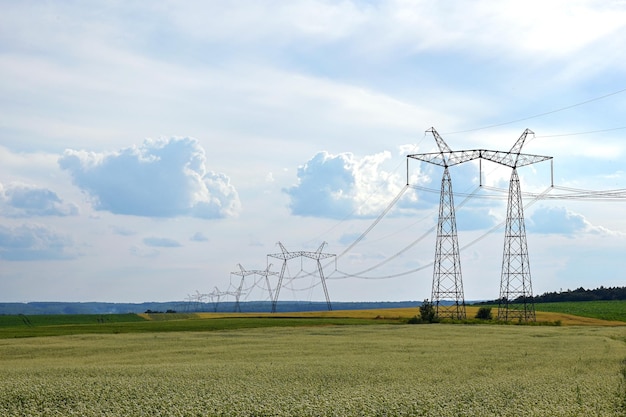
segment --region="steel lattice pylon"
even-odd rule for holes
[[[408,155],[408,157],[444,167],[442,179],[437,233],[431,299],[435,309],[437,317],[443,318],[466,319],[466,313],[461,270],[459,247],[457,234],[451,177],[449,171],[449,167],[476,159],[479,155],[472,151],[459,151],[453,152],[433,127],[427,131],[432,133],[439,149],[439,153],[418,154]]]
[[[320,260],[335,257],[336,260],[336,254],[324,253],[322,251],[327,242],[323,242],[315,252],[303,251],[289,252],[280,241],[278,244],[281,249],[281,253],[269,254],[266,256],[283,260],[283,263],[272,303],[272,313],[276,312],[279,295],[287,265],[288,260],[300,257],[310,258],[316,261],[317,268],[321,283],[325,296],[328,309],[330,311],[332,310],[332,306],[329,295],[322,266]]]
[[[460,257],[451,179],[448,167],[445,166],[441,187],[435,258],[431,298],[436,310],[436,315],[443,318],[466,319],[466,314],[462,279]],[[451,304],[441,302],[445,300],[452,301]]]
[[[498,320],[508,321],[512,320],[525,321],[536,321],[532,289],[529,259],[526,236],[520,181],[515,167],[513,167],[510,181],[507,211],[500,291],[498,314]]]
[[[532,291],[520,186],[517,168],[553,159],[553,157],[520,153],[528,135],[534,133],[527,128],[508,152],[482,149],[475,149],[452,151],[433,127],[427,131],[433,133],[440,152],[407,155],[407,157],[444,167],[444,174],[442,181],[432,293],[432,301],[437,308],[437,315],[441,317],[465,318],[465,308],[452,189],[448,167],[475,160],[487,160],[513,169],[509,193],[504,254],[502,269],[498,318],[502,320],[518,319],[526,321],[535,320],[534,304],[532,302]],[[407,163],[407,185],[409,176]],[[442,303],[443,299],[449,302]]]
[[[231,272],[231,275],[236,275],[241,276],[241,280],[239,285],[235,293],[236,300],[234,310],[236,312],[241,312],[240,299],[243,288],[245,278],[250,275],[259,275],[265,277],[265,279],[269,293],[270,300],[273,300],[271,288],[268,277],[271,275],[278,275],[278,272],[270,272],[271,264],[269,264],[265,270],[245,270],[241,264],[238,264],[240,271]]]

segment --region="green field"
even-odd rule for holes
[[[96,324],[139,322],[145,321],[145,319],[135,314],[109,314],[105,315],[87,314],[65,314],[61,315],[34,315],[30,316],[18,315],[0,315],[0,328],[7,327],[34,327],[54,325],[73,325]]]
[[[459,325],[382,325],[282,327],[184,332],[97,334],[9,339],[0,339],[0,416],[444,416],[624,416],[626,395],[622,362],[626,356],[626,327],[575,327]]]
[[[556,312],[601,319],[605,320],[626,321],[626,300],[614,300],[612,301],[593,301],[571,302],[537,303],[535,305],[536,311]]]
[[[241,314],[229,313],[152,314],[66,315],[45,315],[21,316],[0,315],[0,339],[26,337],[53,336],[85,334],[107,334],[194,331],[211,331],[246,328],[329,326],[327,325],[404,324],[409,318],[419,314],[419,308],[397,308],[393,309],[330,311],[289,313],[245,313]],[[538,322],[553,324],[557,322],[564,325],[618,325],[626,322],[626,301],[599,301],[595,302],[556,303],[536,304]],[[468,321],[477,321],[472,319],[478,310],[478,306],[467,306]],[[602,320],[613,320],[613,323],[602,323]],[[586,317],[591,319],[579,320],[575,318]]]
[[[87,315],[29,316],[26,323],[23,317],[15,316],[0,316],[0,339],[49,336],[62,336],[82,334],[111,334],[177,332],[194,331],[215,331],[248,328],[323,326],[336,325],[378,324],[393,322],[399,323],[399,320],[376,320],[346,317],[329,318],[311,317],[259,317],[253,316],[204,318],[193,314],[165,314],[155,315],[149,320],[134,314],[104,316],[96,315]]]

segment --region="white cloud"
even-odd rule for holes
[[[540,117],[525,118],[623,89],[626,49],[621,44],[626,35],[623,2],[590,0],[437,2],[399,0],[184,2],[165,1],[147,3],[5,2],[0,15],[0,138],[0,177],[8,190],[13,184],[34,184],[11,202],[2,190],[1,214],[11,237],[33,238],[20,257],[47,257],[73,256],[71,241],[80,242],[80,258],[63,262],[5,262],[0,292],[4,299],[66,297],[58,288],[72,288],[72,297],[110,300],[182,297],[195,287],[204,291],[223,284],[235,264],[264,265],[266,249],[277,240],[307,247],[324,241],[347,244],[365,231],[405,184],[404,159],[394,171],[397,153],[434,152],[436,144],[424,130],[434,125],[453,149],[480,148],[508,150],[526,126],[537,132],[537,140],[528,140],[525,152],[554,156],[555,184],[584,189],[623,189],[623,131],[618,129],[597,134],[564,136],[558,134],[623,127],[626,93]],[[442,167],[412,164],[410,182],[435,191],[411,190],[340,264],[341,270],[361,271],[381,261],[435,226]],[[621,268],[618,253],[624,240],[593,224],[603,224],[612,231],[626,230],[618,204],[562,201],[568,211],[548,213],[563,234],[529,233],[530,251],[547,241],[558,242],[540,253],[587,263],[588,246],[606,245],[593,265],[604,277]],[[495,199],[472,199],[460,209],[464,196],[476,187],[477,169],[469,164],[451,169],[461,245],[504,217],[510,170],[483,163],[483,184],[503,188]],[[357,285],[352,279],[330,281],[331,299],[426,298],[432,278],[426,269],[416,277]],[[468,279],[466,291],[497,298],[502,237],[499,231],[471,248],[477,255],[473,272],[482,278],[491,261],[494,284]],[[409,251],[371,272],[375,277],[399,272],[432,262],[434,232]],[[548,186],[550,163],[521,169],[522,190],[535,192]],[[185,144],[182,139],[147,142],[127,149],[138,138],[177,135],[201,138]],[[598,277],[574,266],[566,278],[584,286]],[[16,217],[36,216],[46,229],[18,225]],[[185,246],[169,250],[146,238],[166,237]],[[548,220],[529,210],[529,229]],[[553,259],[546,259],[537,276],[554,271]],[[43,215],[51,212],[72,213],[72,202],[81,208],[77,216]],[[223,217],[208,229],[203,218]],[[246,210],[240,213],[239,195],[245,196]],[[497,128],[458,132],[503,123]],[[20,255],[5,248],[5,257]],[[344,262],[361,260],[351,269]],[[53,245],[55,235],[66,245]]]
[[[558,234],[572,236],[582,233],[612,233],[604,228],[592,225],[584,216],[573,212],[564,207],[549,207],[543,206],[538,208],[528,217],[526,227],[528,231],[543,234]]]
[[[306,216],[335,218],[356,217],[373,217],[381,213],[391,201],[402,189],[402,182],[399,175],[381,170],[381,164],[390,157],[389,152],[384,152],[359,158],[350,153],[344,153],[333,155],[324,151],[318,153],[304,165],[298,168],[298,184],[283,190],[290,198],[290,207],[292,214]]]
[[[5,187],[0,183],[0,215],[8,217],[52,216],[73,216],[78,214],[78,207],[74,204],[64,202],[56,193],[48,189],[30,185],[19,184],[15,183],[9,184]]]
[[[168,140],[147,140],[139,147],[126,148],[116,152],[106,154],[72,150],[67,150],[59,160],[60,167],[69,171],[75,184],[90,195],[94,200],[94,207],[99,210],[106,210],[116,214],[126,214],[139,216],[160,217],[192,216],[202,218],[219,218],[238,215],[240,207],[239,196],[226,175],[207,171],[205,165],[206,159],[204,150],[194,138],[173,138]]]
[[[53,260],[70,259],[75,257],[71,250],[73,243],[70,237],[59,233],[42,225],[36,225],[24,224],[14,228],[0,226],[0,259],[16,261]]]

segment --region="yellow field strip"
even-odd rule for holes
[[[398,308],[382,309],[360,310],[346,310],[326,311],[275,313],[264,312],[246,313],[204,313],[193,313],[193,316],[204,319],[213,318],[259,317],[274,317],[325,318],[350,318],[373,319],[407,319],[419,315],[419,307],[413,308]],[[538,322],[560,322],[561,325],[574,326],[572,325],[589,326],[626,326],[626,322],[604,320],[561,313],[545,312],[536,312],[536,317]],[[479,308],[478,306],[466,306],[466,313],[468,318],[473,318],[476,314]],[[497,317],[497,309],[492,309],[493,315]]]

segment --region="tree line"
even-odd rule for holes
[[[555,292],[549,292],[533,297],[535,303],[549,302],[574,301],[587,301],[626,300],[626,287],[608,287],[600,286],[599,288],[593,289],[587,289],[580,287],[574,290],[569,289],[565,291]]]
[[[532,300],[536,303],[584,301],[598,301],[621,300],[626,300],[626,287],[608,287],[600,286],[599,288],[593,289],[586,289],[582,287],[573,290],[546,292],[541,295],[534,296]],[[494,300],[477,303],[475,304],[498,304],[499,300]],[[515,300],[515,302],[523,301],[520,299]]]

